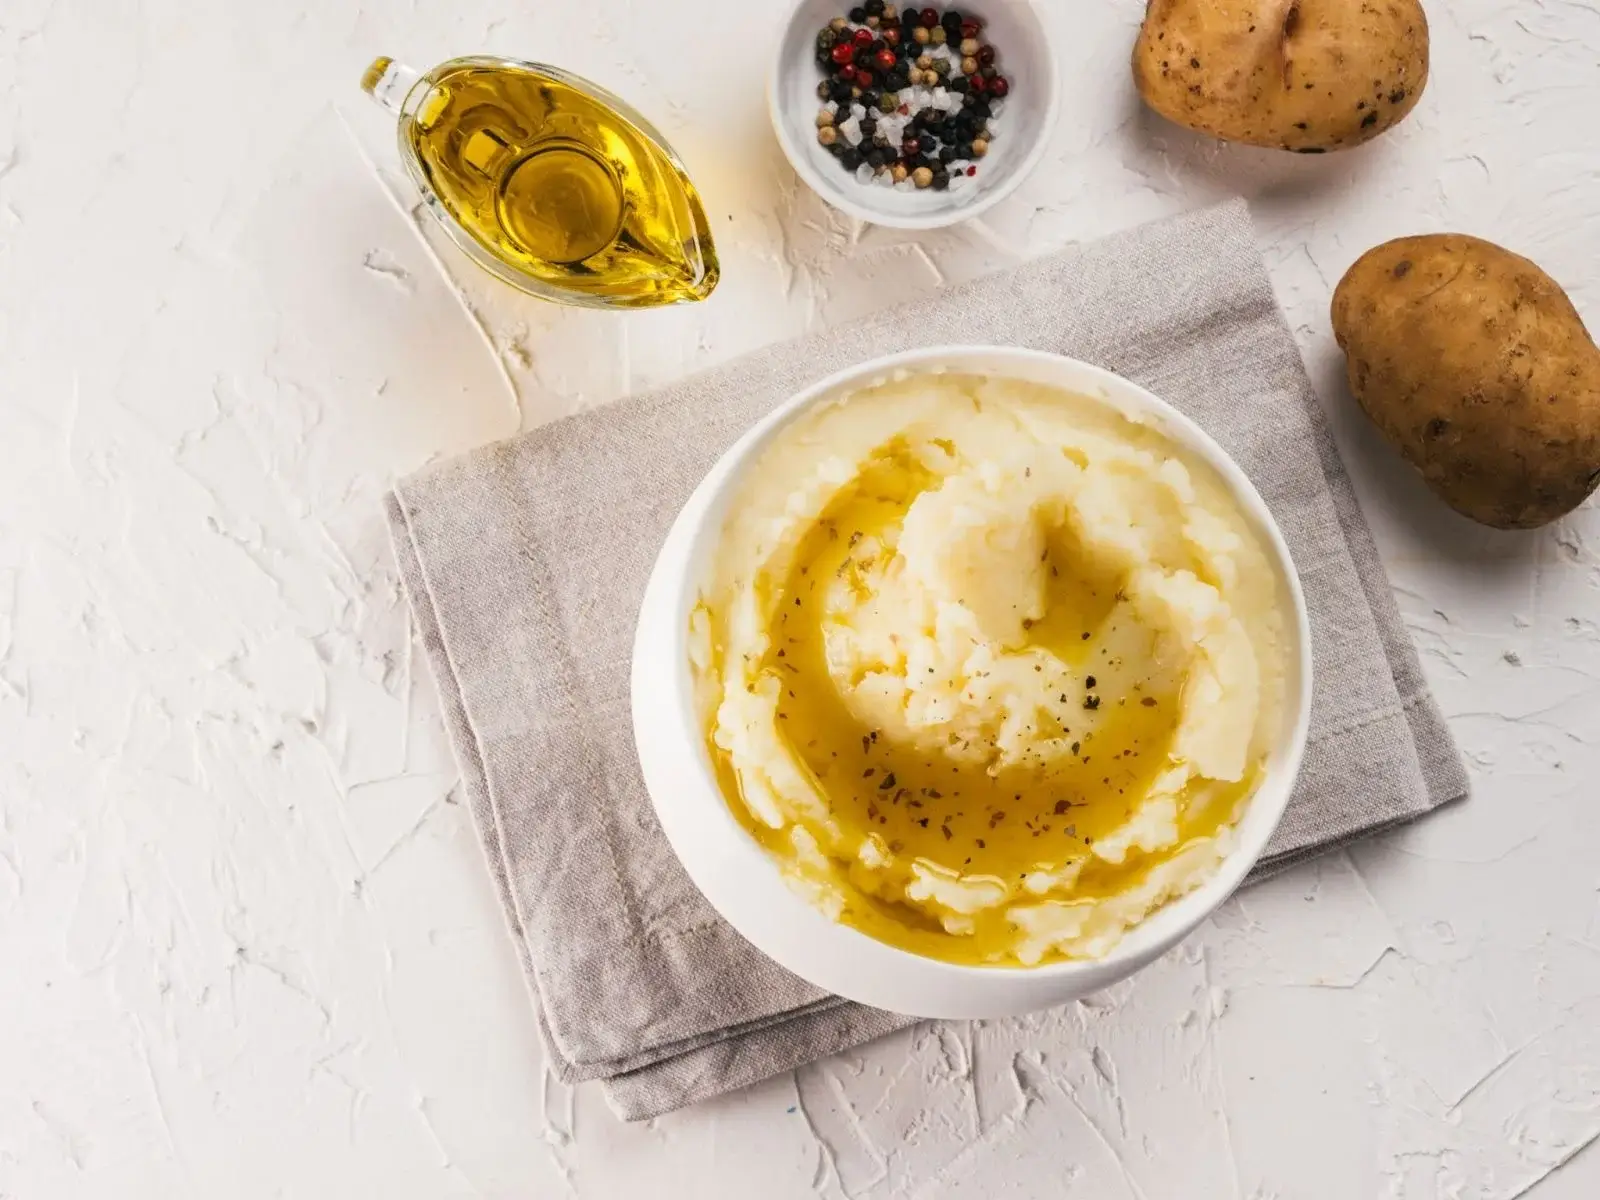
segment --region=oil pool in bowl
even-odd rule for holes
[[[1295,614],[1273,557],[1225,483],[1207,463],[1156,427],[1102,401],[1038,383],[958,373],[911,373],[802,412],[743,471],[689,625],[692,672],[704,737],[728,808],[818,908],[873,938],[924,956],[961,964],[1020,965],[1105,956],[1129,929],[1217,873],[1281,732]]]

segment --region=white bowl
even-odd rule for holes
[[[975,217],[1011,193],[1042,158],[1059,111],[1060,79],[1047,28],[1033,0],[980,0],[969,11],[986,22],[982,38],[995,46],[1000,55],[998,66],[1011,84],[999,133],[969,185],[956,192],[927,189],[906,193],[871,184],[861,184],[817,141],[815,120],[820,104],[814,89],[822,76],[814,59],[816,35],[828,22],[853,6],[851,0],[798,0],[784,30],[769,79],[768,99],[771,118],[780,146],[801,179],[831,205],[855,217],[881,225],[909,229],[937,229]]]
[[[660,825],[688,873],[715,909],[747,940],[793,973],[823,988],[865,1004],[918,1016],[968,1018],[1020,1014],[1077,999],[1129,976],[1171,948],[1207,918],[1242,881],[1267,844],[1286,806],[1305,749],[1311,698],[1310,634],[1302,590],[1281,533],[1256,490],[1231,458],[1191,421],[1146,390],[1103,369],[1062,357],[1012,347],[944,347],[906,352],[866,363],[829,377],[782,404],[723,455],[688,501],[666,538],[644,596],[632,663],[632,712],[638,755]],[[948,370],[1025,380],[1101,399],[1122,411],[1146,419],[1215,468],[1267,548],[1293,609],[1282,732],[1260,783],[1236,829],[1236,848],[1214,876],[1130,930],[1107,958],[1053,963],[1030,968],[959,966],[903,951],[830,919],[789,886],[778,863],[735,821],[714,775],[694,701],[688,642],[689,624],[734,492],[747,465],[803,410],[871,385],[898,371]]]

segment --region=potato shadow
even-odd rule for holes
[[[1220,196],[1241,195],[1249,201],[1259,224],[1271,224],[1311,202],[1330,206],[1358,189],[1365,179],[1388,176],[1390,164],[1406,151],[1393,132],[1359,146],[1321,154],[1307,154],[1229,142],[1179,126],[1147,107],[1130,83],[1128,100],[1140,110],[1128,123],[1133,165],[1148,173],[1163,173],[1177,182]]]

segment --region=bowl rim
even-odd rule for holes
[[[997,1015],[1055,1004],[1132,974],[1193,932],[1234,892],[1257,862],[1282,819],[1304,758],[1309,733],[1313,665],[1309,617],[1299,575],[1279,525],[1242,468],[1192,419],[1142,386],[1114,372],[1069,356],[1019,347],[950,344],[903,351],[848,366],[800,390],[763,417],[721,455],[680,512],[654,565],[636,629],[631,686],[632,720],[641,766],[659,824],[691,879],[717,912],[766,956],[816,985],[866,1003],[927,1016]],[[1128,929],[1109,953],[1100,958],[1059,960],[1031,966],[955,964],[894,946],[829,917],[789,885],[780,863],[737,821],[713,772],[696,709],[688,646],[689,619],[734,493],[755,457],[797,418],[817,405],[904,373],[984,373],[1028,380],[1043,373],[1068,372],[1088,382],[1075,391],[1145,417],[1216,470],[1267,546],[1293,614],[1284,720],[1289,733],[1234,829],[1234,845],[1213,875]],[[783,907],[818,937],[931,983],[1041,981],[1063,994],[1025,1005],[931,1001],[923,1010],[883,1002],[884,989],[841,974],[814,952],[768,934],[780,917],[752,911],[747,894],[730,892],[717,872],[719,865],[746,871],[751,856],[791,900]],[[687,813],[697,804],[717,834],[714,848]],[[660,678],[663,663],[671,674],[674,703],[664,706]],[[695,775],[687,788],[679,777],[666,775],[687,769]]]
[[[1013,193],[1039,165],[1059,119],[1062,87],[1060,65],[1053,50],[1053,39],[1040,0],[1006,0],[1010,5],[1027,11],[1038,28],[1043,49],[1046,89],[1045,108],[1032,142],[1010,178],[989,189],[980,184],[972,200],[932,213],[897,213],[878,209],[856,200],[845,188],[832,188],[808,160],[787,125],[778,92],[787,60],[783,51],[803,8],[812,0],[792,0],[769,66],[766,92],[769,118],[778,142],[788,162],[808,188],[830,206],[866,222],[890,228],[910,230],[929,230],[945,228],[976,218]]]

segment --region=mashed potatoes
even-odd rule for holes
[[[1212,471],[1154,429],[1130,421],[1102,403],[1035,385],[955,375],[923,375],[884,384],[812,411],[785,430],[744,476],[693,622],[694,666],[710,749],[733,811],[829,913],[881,939],[933,957],[965,962],[1022,963],[1105,954],[1128,928],[1208,876],[1224,856],[1278,726],[1284,683],[1284,616],[1277,574],[1242,514]]]

